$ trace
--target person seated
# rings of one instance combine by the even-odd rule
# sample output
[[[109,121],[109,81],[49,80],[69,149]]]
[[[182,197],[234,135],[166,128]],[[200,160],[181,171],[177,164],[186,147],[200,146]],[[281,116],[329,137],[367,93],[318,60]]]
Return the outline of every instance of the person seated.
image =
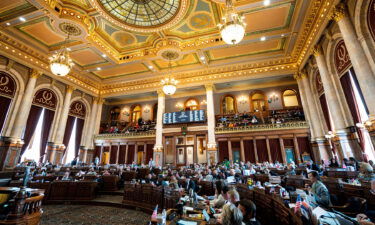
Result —
[[[228,201],[230,204],[234,204],[234,205],[238,206],[238,202],[240,201],[240,196],[238,192],[234,189],[233,189],[229,191],[228,192]]]
[[[330,161],[329,167],[332,168],[338,168],[339,166],[338,162],[337,162],[336,158],[331,158]]]
[[[219,216],[217,220],[218,225],[219,224],[226,225],[242,225],[243,215],[240,209],[238,209],[235,205],[231,204],[228,204],[224,205],[222,212]]]
[[[70,175],[70,170],[71,169],[67,168],[66,173],[65,171],[63,178],[62,176],[62,180],[71,180]]]
[[[178,181],[177,180],[175,176],[171,176],[170,183],[169,182],[170,187],[172,187],[174,189],[179,189]]]
[[[90,166],[88,173],[87,171],[86,175],[96,176],[97,174],[92,166],[91,168]]]
[[[349,165],[354,167],[354,171],[359,171],[359,167],[360,169],[359,164],[359,163],[354,157],[350,157],[349,160]]]
[[[111,174],[108,170],[104,170],[103,174],[101,175],[106,176],[112,175]]]
[[[228,199],[228,197],[227,193],[229,190],[228,186],[225,186],[223,182],[221,181],[216,181],[215,186],[215,198],[213,202],[214,208],[222,208],[226,203]]]
[[[317,171],[313,171],[309,173],[308,176],[312,184],[311,188],[309,190],[310,195],[312,199],[313,203],[317,205],[325,208],[329,207],[330,203],[330,197],[329,192],[326,186],[322,183],[319,175]]]
[[[240,201],[239,200],[238,207],[241,211],[243,215],[243,224],[248,225],[262,225],[256,219],[256,206],[252,201],[247,199],[244,199]]]
[[[373,172],[373,167],[368,163],[364,163],[364,162],[360,164],[360,168],[359,170],[360,172],[358,176],[358,179],[365,181],[370,181],[374,179],[375,179],[375,174]]]

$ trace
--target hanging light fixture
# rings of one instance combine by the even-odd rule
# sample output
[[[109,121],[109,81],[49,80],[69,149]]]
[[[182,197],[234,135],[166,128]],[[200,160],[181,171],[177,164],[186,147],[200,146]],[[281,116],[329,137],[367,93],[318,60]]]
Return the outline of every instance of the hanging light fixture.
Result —
[[[65,76],[69,73],[71,69],[74,64],[72,59],[70,58],[68,50],[66,47],[67,42],[69,38],[69,33],[68,36],[62,48],[55,54],[54,54],[49,58],[50,62],[50,68],[52,73],[57,76]]]
[[[226,10],[225,14],[223,18],[223,23],[218,25],[220,30],[220,31],[223,41],[230,45],[237,44],[242,40],[245,34],[246,23],[244,21],[244,17],[240,16],[236,13],[233,5],[232,0],[226,0]]]
[[[171,62],[169,59],[169,70],[168,77],[164,78],[166,79],[161,80],[161,84],[163,85],[163,89],[162,87],[163,92],[167,95],[172,95],[176,92],[177,86],[178,81],[173,78],[171,78]]]

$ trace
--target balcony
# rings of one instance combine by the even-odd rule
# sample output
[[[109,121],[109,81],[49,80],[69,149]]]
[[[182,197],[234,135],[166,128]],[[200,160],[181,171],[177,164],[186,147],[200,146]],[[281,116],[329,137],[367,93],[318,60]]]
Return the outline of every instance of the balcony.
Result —
[[[138,132],[119,133],[114,133],[100,134],[95,136],[94,139],[97,140],[102,140],[121,139],[129,139],[146,138],[150,138],[155,137],[155,130],[148,130],[150,131]]]
[[[255,132],[268,131],[281,130],[302,129],[308,129],[309,127],[306,121],[297,121],[295,122],[280,123],[274,124],[262,124],[245,126],[233,127],[216,127],[215,129],[215,133],[218,134],[234,133],[245,132]]]

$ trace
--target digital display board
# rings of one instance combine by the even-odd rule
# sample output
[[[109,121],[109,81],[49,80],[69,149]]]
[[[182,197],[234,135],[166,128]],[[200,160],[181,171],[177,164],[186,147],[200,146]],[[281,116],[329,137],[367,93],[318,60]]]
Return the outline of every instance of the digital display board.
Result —
[[[169,124],[184,123],[203,122],[205,121],[205,111],[203,110],[195,110],[191,111],[184,111],[168,113],[164,113],[163,118],[163,124]]]

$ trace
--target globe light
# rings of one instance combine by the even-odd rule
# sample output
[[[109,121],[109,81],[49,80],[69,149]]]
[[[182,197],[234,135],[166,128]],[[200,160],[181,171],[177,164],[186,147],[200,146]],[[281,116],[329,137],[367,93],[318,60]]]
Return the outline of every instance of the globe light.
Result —
[[[69,56],[68,50],[64,48],[59,52],[53,55],[49,58],[50,60],[50,67],[51,71],[54,75],[61,76],[65,76],[69,73],[71,69],[74,64],[72,60]]]
[[[226,12],[223,18],[223,23],[222,23],[218,25],[220,30],[221,36],[224,42],[231,45],[240,43],[244,37],[245,33],[246,24],[244,21],[244,17],[239,16],[235,11],[233,5],[231,1],[227,1],[227,7]]]
[[[161,82],[163,86],[162,91],[163,89],[163,92],[167,95],[173,95],[176,91],[177,87],[176,86],[178,82],[178,81],[173,78],[172,79],[166,78],[161,81]]]

